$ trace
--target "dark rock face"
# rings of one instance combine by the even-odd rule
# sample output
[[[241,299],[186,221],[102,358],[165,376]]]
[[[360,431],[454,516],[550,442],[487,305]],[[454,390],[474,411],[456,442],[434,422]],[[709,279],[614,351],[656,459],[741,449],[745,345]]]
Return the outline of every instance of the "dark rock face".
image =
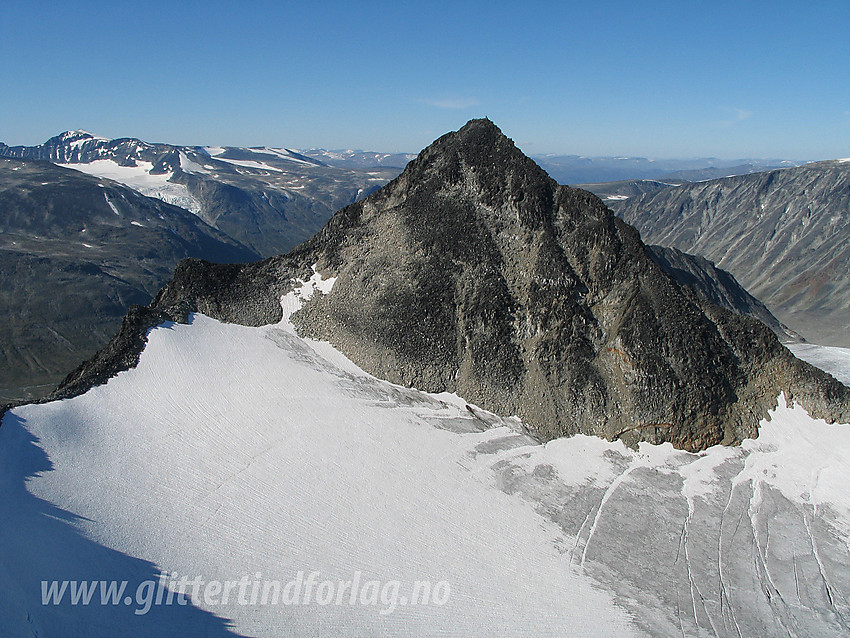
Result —
[[[372,374],[430,391],[450,390],[495,412],[518,415],[544,438],[579,432],[626,440],[669,441],[685,449],[701,449],[719,442],[732,443],[755,434],[758,423],[781,390],[807,401],[809,409],[829,417],[850,416],[847,389],[832,378],[795,360],[762,323],[727,312],[679,285],[652,260],[635,229],[619,220],[592,193],[557,185],[488,120],[477,120],[433,143],[383,190],[340,211],[316,237],[292,252],[291,257],[318,264],[322,272],[339,277],[331,294],[316,297],[293,318],[301,333],[330,341]]]
[[[717,267],[709,260],[682,252],[676,249],[650,245],[646,248],[650,257],[677,281],[722,307],[742,315],[754,317],[769,327],[784,341],[802,341],[801,337],[777,319],[764,304],[747,292],[731,274]]]
[[[618,215],[638,229],[645,241],[705,257],[731,273],[754,295],[765,303],[780,320],[811,341],[828,345],[850,346],[850,214],[850,161],[826,161],[786,169],[714,180],[664,189],[617,203],[614,208]]]
[[[817,417],[850,420],[850,390],[826,374],[794,358],[763,323],[721,308],[679,283],[652,259],[636,230],[613,215],[594,194],[556,184],[488,120],[473,120],[459,131],[438,139],[385,188],[339,211],[317,236],[284,256],[245,266],[220,266],[185,261],[150,309],[178,320],[193,309],[227,321],[254,324],[276,321],[280,316],[279,297],[315,263],[324,275],[338,277],[331,294],[315,296],[292,318],[301,334],[328,340],[366,370],[388,380],[430,391],[452,391],[489,410],[519,416],[544,439],[581,432],[628,442],[667,442],[694,451],[719,443],[733,444],[756,434],[758,424],[781,391],[798,400]],[[62,391],[76,394],[132,362],[121,355],[92,361],[68,379]],[[140,328],[131,321],[123,345],[116,343],[116,352],[136,347]],[[160,316],[150,315],[140,325],[146,330]]]
[[[186,259],[179,263],[172,279],[159,293],[150,306],[133,306],[126,315],[118,332],[103,349],[67,376],[49,400],[68,398],[80,395],[92,387],[103,383],[119,372],[133,368],[137,365],[150,329],[167,321],[186,323],[189,312],[200,312],[223,321],[249,326],[259,326],[278,322],[281,317],[280,297],[290,288],[292,277],[306,274],[285,257],[247,264],[217,264],[197,259]]]

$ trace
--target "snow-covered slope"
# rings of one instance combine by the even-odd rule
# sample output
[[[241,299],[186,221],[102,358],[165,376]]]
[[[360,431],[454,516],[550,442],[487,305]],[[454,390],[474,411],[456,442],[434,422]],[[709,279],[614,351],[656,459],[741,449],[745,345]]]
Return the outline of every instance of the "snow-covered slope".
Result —
[[[236,632],[252,635],[418,635],[444,632],[555,635],[576,627],[591,635],[606,635],[616,627],[628,636],[627,615],[608,595],[569,569],[569,558],[557,547],[560,529],[537,516],[532,505],[493,489],[492,477],[474,471],[473,448],[529,442],[506,427],[480,433],[489,422],[473,416],[462,401],[399,389],[364,375],[327,347],[304,343],[283,325],[252,330],[195,316],[192,325],[167,325],[153,331],[140,367],[75,400],[18,409],[7,417],[0,432],[2,482],[15,497],[2,499],[3,518],[17,523],[2,532],[2,633],[24,634],[30,624],[42,636],[64,634],[67,622],[79,617],[86,635],[129,635],[138,624],[142,634],[152,627],[133,616],[134,607],[67,609],[41,606],[39,581],[48,576],[118,578],[150,573],[135,565],[142,559],[165,571],[230,581],[257,574],[286,582],[300,571],[320,571],[321,579],[350,580],[360,570],[364,579],[449,582],[452,594],[444,605],[404,607],[382,614],[388,605],[227,606],[208,610],[234,621]],[[169,631],[188,630],[211,620],[204,614],[184,614]],[[86,550],[67,556],[67,544],[84,545]]]
[[[846,385],[850,386],[850,348],[845,348],[805,343],[788,344],[788,348],[799,358],[827,372]]]
[[[149,162],[138,161],[136,166],[122,166],[110,159],[102,159],[86,163],[58,164],[61,166],[77,170],[92,175],[113,180],[130,187],[146,196],[156,198],[176,206],[186,209],[195,214],[199,214],[201,210],[200,202],[190,194],[186,186],[169,181],[173,174],[151,174],[153,165]]]
[[[758,438],[738,448],[713,448],[697,455],[642,443],[638,451],[582,435],[539,445],[523,433],[521,422],[488,414],[451,395],[430,395],[388,384],[364,373],[328,345],[299,338],[287,320],[302,300],[333,285],[316,275],[309,284],[283,298],[284,319],[277,325],[249,329],[194,315],[189,325],[166,324],[152,330],[138,367],[75,399],[13,409],[0,427],[0,517],[0,633],[11,635],[327,635],[718,635],[839,635],[850,630],[850,504],[845,487],[850,477],[850,427],[815,421],[782,399]],[[345,597],[327,604],[254,604],[240,604],[235,589],[227,605],[202,591],[187,605],[154,605],[143,615],[140,604],[41,605],[41,580],[128,580],[128,592],[162,572],[168,580],[190,579],[285,583],[317,571],[316,581],[376,580],[385,596],[372,605]],[[442,584],[440,604],[405,605],[415,580]],[[400,581],[396,598],[385,583]]]

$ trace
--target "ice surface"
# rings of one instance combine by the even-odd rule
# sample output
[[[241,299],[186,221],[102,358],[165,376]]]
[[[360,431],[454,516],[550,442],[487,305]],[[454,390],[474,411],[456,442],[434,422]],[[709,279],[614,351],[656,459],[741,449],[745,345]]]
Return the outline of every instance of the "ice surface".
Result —
[[[119,211],[115,205],[109,198],[105,190],[104,192],[104,197],[106,202],[114,213],[118,216],[120,217],[121,216]]]
[[[262,162],[251,160],[239,160],[220,157],[215,157],[216,160],[228,163],[236,166],[258,170],[277,172],[284,172],[282,169],[268,165]]]
[[[786,345],[795,356],[829,373],[846,385],[850,385],[850,348],[845,348],[804,343]]]
[[[827,425],[781,397],[757,439],[736,448],[713,447],[699,455],[641,443],[639,450],[581,435],[539,445],[523,433],[519,421],[490,414],[451,394],[431,395],[392,385],[366,374],[328,344],[299,339],[288,319],[303,300],[334,285],[315,272],[281,300],[285,317],[278,325],[247,329],[194,314],[189,325],[165,324],[152,330],[138,366],[74,399],[11,410],[0,429],[0,518],[0,633],[11,635],[225,635],[229,628],[240,635],[511,635],[652,636],[847,635],[849,624],[850,425]],[[160,572],[232,581],[245,575],[289,581],[300,571],[320,571],[320,579],[349,580],[357,570],[367,579],[450,582],[452,595],[444,606],[399,606],[383,615],[380,606],[318,606],[208,605],[202,598],[185,607],[160,607],[141,617],[129,607],[42,607],[39,583],[44,578],[143,579]]]
[[[378,580],[450,582],[452,595],[445,606],[406,606],[382,616],[380,606],[231,606],[206,609],[233,621],[237,633],[251,635],[566,635],[631,635],[627,613],[607,594],[569,569],[567,556],[556,547],[561,530],[538,515],[531,504],[493,488],[489,479],[463,466],[476,445],[514,434],[504,426],[481,433],[478,421],[458,399],[453,403],[376,380],[348,363],[340,367],[298,337],[283,325],[247,329],[195,315],[190,325],[168,325],[152,330],[139,367],[76,399],[15,410],[0,429],[0,465],[4,482],[19,485],[14,495],[0,504],[4,517],[17,514],[19,532],[5,534],[0,551],[6,565],[0,586],[11,595],[0,598],[0,621],[8,631],[32,626],[45,636],[61,632],[67,611],[41,606],[36,580],[55,571],[41,567],[51,561],[73,574],[78,557],[66,557],[52,541],[30,545],[31,534],[79,535],[90,553],[86,574],[115,575],[114,552],[166,571],[226,580],[257,573],[286,582],[300,570],[321,572],[322,578],[350,580],[355,570]],[[87,635],[131,635],[136,624],[131,610],[109,608],[100,627],[91,627]],[[170,619],[172,633],[208,619],[201,599],[199,617]],[[49,522],[33,503],[62,513],[68,520]],[[49,457],[50,468],[25,461],[22,447],[32,456]],[[473,434],[454,433],[452,424],[468,425]],[[31,565],[23,557],[34,554],[42,557]],[[316,274],[314,286],[328,285]]]
[[[88,163],[58,164],[61,166],[96,176],[114,180],[127,186],[147,196],[156,198],[173,205],[179,206],[196,214],[201,211],[201,205],[195,198],[191,196],[186,186],[169,182],[170,174],[156,175],[149,174],[153,166],[150,162],[138,161],[136,167],[129,167],[121,166],[112,160],[104,159]]]
[[[306,165],[315,166],[315,162],[310,162],[295,156],[292,150],[284,148],[264,148],[249,148],[243,149],[251,152],[264,155],[272,155],[285,160]]]
[[[211,171],[190,159],[184,152],[180,152],[179,155],[181,169],[186,172],[201,174],[209,174]]]

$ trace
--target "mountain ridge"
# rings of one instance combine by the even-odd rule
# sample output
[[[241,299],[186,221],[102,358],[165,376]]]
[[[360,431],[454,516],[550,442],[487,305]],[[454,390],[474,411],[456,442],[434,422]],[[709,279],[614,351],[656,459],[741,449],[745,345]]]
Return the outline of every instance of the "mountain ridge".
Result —
[[[742,315],[754,317],[770,328],[784,342],[806,341],[803,337],[780,322],[763,303],[752,295],[729,273],[719,268],[709,260],[671,248],[654,245],[647,245],[649,256],[669,274],[680,283],[701,294],[717,305]]]
[[[138,325],[125,325],[112,351],[69,376],[56,397],[77,394],[139,342],[139,329],[169,313],[178,320],[194,310],[227,321],[256,325],[278,321],[281,313],[278,299],[299,279],[309,278],[311,265],[337,281],[330,294],[314,296],[292,319],[303,335],[328,340],[368,372],[397,383],[435,391],[453,391],[490,411],[521,416],[543,440],[579,432],[630,443],[671,441],[675,446],[696,451],[718,443],[736,443],[757,433],[758,419],[774,406],[780,392],[799,400],[817,416],[833,419],[850,415],[850,390],[822,372],[792,357],[765,325],[722,309],[680,285],[651,259],[636,230],[619,220],[591,193],[558,185],[488,120],[473,120],[458,132],[446,134],[427,148],[383,189],[339,211],[316,236],[287,255],[236,268],[214,266],[195,261],[183,262]]]
[[[332,294],[312,299],[292,321],[307,335],[329,341],[374,375],[425,390],[449,389],[494,412],[519,415],[545,438],[578,432],[656,442],[670,440],[691,449],[753,435],[752,425],[735,421],[757,403],[759,412],[779,394],[757,386],[772,383],[756,369],[769,363],[788,367],[789,379],[807,375],[760,326],[723,313],[672,285],[649,257],[635,230],[621,223],[593,194],[558,185],[488,120],[473,120],[461,129],[438,139],[381,191],[340,211],[318,235],[293,251],[338,279]],[[699,378],[689,368],[694,362],[707,376],[715,363],[727,378],[718,383]],[[433,281],[454,282],[454,292],[432,291]],[[761,352],[761,360],[743,365],[748,349]],[[663,394],[685,396],[675,408],[664,400]],[[375,265],[394,261],[390,274]],[[641,314],[664,318],[644,323]],[[417,298],[430,296],[435,303],[418,303]],[[365,310],[351,311],[355,300]],[[658,341],[658,332],[674,343]],[[840,383],[833,391],[846,395]],[[407,269],[413,276],[394,275]]]
[[[754,295],[770,307],[780,320],[810,340],[826,345],[849,346],[846,308],[850,305],[850,161],[829,160],[786,169],[677,186],[612,204],[615,212],[637,228],[648,242],[671,247],[707,258],[731,273]]]
[[[111,140],[78,130],[62,133],[37,146],[10,146],[0,143],[0,157],[48,161],[83,172],[116,180],[144,194],[190,210],[209,224],[265,257],[283,253],[313,235],[337,209],[371,192],[397,175],[400,169],[392,166],[334,165],[289,149],[185,146],[148,142],[135,138],[119,138]]]

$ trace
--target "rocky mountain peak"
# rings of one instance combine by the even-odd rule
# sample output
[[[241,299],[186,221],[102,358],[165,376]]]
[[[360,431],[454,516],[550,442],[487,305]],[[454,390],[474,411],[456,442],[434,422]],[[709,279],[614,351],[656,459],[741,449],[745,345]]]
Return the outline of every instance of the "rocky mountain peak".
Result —
[[[314,295],[291,319],[301,335],[328,341],[369,373],[395,383],[433,392],[452,391],[489,411],[519,416],[541,440],[580,432],[635,443],[669,441],[678,447],[696,451],[720,443],[735,443],[757,434],[759,421],[782,393],[801,402],[815,417],[850,420],[850,390],[826,374],[794,358],[763,323],[720,308],[679,283],[654,262],[636,230],[618,218],[592,193],[556,184],[488,120],[473,120],[458,131],[445,135],[424,150],[394,181],[365,199],[342,208],[317,235],[284,256],[253,265],[229,268],[185,262],[151,307],[144,322],[128,323],[107,354],[78,372],[65,390],[108,375],[117,361],[131,360],[124,350],[142,342],[147,321],[197,310],[221,319],[257,325],[280,318],[280,297],[315,266],[322,275],[337,277],[330,294]]]
[[[52,139],[64,141],[71,141],[90,138],[95,139],[101,139],[89,132],[81,129],[73,130],[66,131]]]
[[[653,261],[635,229],[615,217],[594,194],[556,184],[488,120],[473,120],[458,131],[445,135],[424,150],[396,180],[363,201],[342,209],[317,236],[289,255],[338,278],[332,293],[316,297],[292,318],[303,334],[330,341],[369,372],[397,383],[433,391],[452,391],[495,412],[518,415],[544,438],[579,432],[628,440],[668,441],[691,450],[754,436],[759,421],[780,394],[810,397],[809,408],[826,416],[850,413],[850,393],[839,383],[794,359],[764,324],[725,311],[680,285]]]
[[[529,158],[488,118],[472,120],[459,130],[442,136],[419,154],[405,169],[400,182],[405,185],[412,185],[417,189],[444,193],[447,197],[471,199],[497,213],[519,218],[520,223],[534,227],[545,221],[539,216],[542,211],[551,211],[554,194],[558,186],[534,161]]]
[[[495,174],[515,171],[522,168],[533,171],[538,179],[545,181],[551,180],[535,163],[524,155],[516,146],[493,122],[486,118],[472,120],[457,131],[448,133],[438,139],[420,153],[419,160],[424,163],[441,158],[447,160],[454,157],[466,168],[477,172],[486,171]]]

